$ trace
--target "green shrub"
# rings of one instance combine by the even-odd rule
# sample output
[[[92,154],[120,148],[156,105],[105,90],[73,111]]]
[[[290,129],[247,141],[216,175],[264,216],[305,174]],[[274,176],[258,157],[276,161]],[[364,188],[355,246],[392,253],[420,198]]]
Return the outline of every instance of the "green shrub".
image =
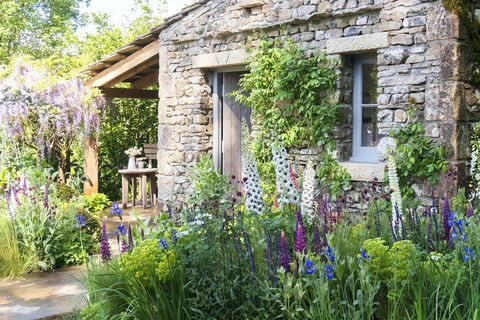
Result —
[[[77,191],[72,187],[67,184],[59,182],[56,185],[56,196],[60,201],[67,202],[71,200],[75,197],[79,196],[79,192]]]
[[[101,193],[97,193],[89,196],[83,196],[80,198],[80,202],[84,208],[90,212],[98,215],[103,213],[104,209],[110,206],[111,205],[111,201],[109,199],[106,195]]]

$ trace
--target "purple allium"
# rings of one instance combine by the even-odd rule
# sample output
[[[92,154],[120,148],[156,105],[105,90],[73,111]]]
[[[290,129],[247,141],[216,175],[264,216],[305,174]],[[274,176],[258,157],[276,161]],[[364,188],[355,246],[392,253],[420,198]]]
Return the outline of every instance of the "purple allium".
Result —
[[[474,213],[474,209],[471,203],[468,203],[467,206],[466,214],[466,218],[468,219],[472,217],[473,217]]]
[[[315,273],[317,270],[314,264],[311,260],[307,259],[306,258],[305,267],[305,272],[307,275],[311,275]]]
[[[161,246],[166,250],[168,250],[169,247],[167,242],[165,238],[161,238],[159,241],[159,246]]]
[[[111,258],[111,251],[106,229],[106,221],[102,219],[102,232],[100,242],[100,253],[102,262],[106,262],[110,260]]]
[[[75,216],[77,222],[77,226],[80,228],[85,227],[87,226],[86,221],[84,216],[80,214],[79,214]]]
[[[295,241],[295,246],[294,248],[296,252],[302,253],[306,253],[307,251],[306,235],[306,231],[303,222],[300,211],[297,211],[296,216],[296,220]]]
[[[318,224],[315,224],[314,227],[313,246],[313,252],[316,254],[320,254],[321,250],[321,241],[319,229]]]
[[[118,215],[121,219],[122,214],[122,210],[119,206],[119,204],[118,202],[114,202],[112,205],[111,212],[110,210],[110,215]]]
[[[288,242],[284,231],[282,231],[280,238],[280,242],[279,246],[280,252],[280,266],[283,267],[286,272],[290,272],[290,254],[288,246]]]
[[[449,200],[445,197],[444,202],[444,204],[442,212],[442,222],[444,234],[444,240],[450,241],[450,228],[449,219],[451,215],[450,208]]]
[[[48,183],[46,183],[44,189],[44,208],[48,208],[49,206],[49,192]]]

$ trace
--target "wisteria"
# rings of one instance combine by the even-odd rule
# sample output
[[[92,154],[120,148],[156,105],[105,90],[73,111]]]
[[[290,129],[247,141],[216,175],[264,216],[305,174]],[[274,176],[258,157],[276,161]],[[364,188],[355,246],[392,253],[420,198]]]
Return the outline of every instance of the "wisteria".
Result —
[[[29,146],[34,147],[42,154],[58,146],[58,141],[74,141],[99,130],[99,117],[105,103],[104,99],[96,91],[85,86],[80,78],[61,81],[48,85],[53,77],[44,70],[35,69],[21,62],[8,77],[0,81],[0,122],[3,126],[7,135]]]
[[[280,144],[272,144],[272,150],[273,160],[275,165],[275,169],[277,181],[278,201],[280,209],[289,204],[298,204],[299,198],[297,189],[295,187],[294,182],[291,175],[290,163],[288,159],[288,155],[286,149]]]
[[[243,179],[246,196],[246,206],[248,211],[260,214],[265,210],[265,205],[263,199],[263,191],[255,157],[251,149],[248,126],[243,122],[243,129],[242,150],[242,167]]]
[[[301,210],[303,215],[306,219],[307,222],[310,226],[314,222],[315,214],[314,206],[315,178],[315,172],[313,162],[309,160],[305,169],[303,173],[303,187],[301,203]]]

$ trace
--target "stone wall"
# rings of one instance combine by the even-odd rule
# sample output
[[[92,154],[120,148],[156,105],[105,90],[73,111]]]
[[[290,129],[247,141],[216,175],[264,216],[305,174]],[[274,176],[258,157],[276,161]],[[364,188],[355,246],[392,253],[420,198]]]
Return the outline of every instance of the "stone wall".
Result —
[[[415,0],[396,1],[390,0],[289,0],[211,0],[184,12],[164,26],[160,34],[161,41],[159,82],[160,90],[159,115],[159,196],[161,201],[183,201],[190,186],[185,175],[196,163],[200,155],[210,153],[212,149],[212,70],[196,67],[193,62],[214,53],[220,53],[212,57],[218,61],[221,53],[256,46],[259,32],[272,37],[291,37],[307,53],[323,49],[332,57],[340,57],[344,63],[339,85],[341,102],[347,110],[351,110],[351,55],[363,52],[376,52],[378,65],[378,115],[379,127],[383,133],[406,122],[406,108],[412,103],[425,121],[428,134],[448,146],[452,160],[462,163],[469,159],[467,145],[470,122],[477,119],[478,102],[468,84],[470,50],[467,37],[457,17],[443,9],[441,1]],[[335,135],[339,140],[339,156],[346,160],[351,149],[351,118],[348,113]]]

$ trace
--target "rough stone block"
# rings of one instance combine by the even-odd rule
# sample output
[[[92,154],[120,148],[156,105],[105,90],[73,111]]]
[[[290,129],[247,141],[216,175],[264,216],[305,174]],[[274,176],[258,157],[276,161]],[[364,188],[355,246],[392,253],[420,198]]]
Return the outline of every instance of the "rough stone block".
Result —
[[[331,39],[327,41],[327,53],[347,53],[367,51],[376,50],[376,49],[385,48],[389,46],[389,38],[387,33],[376,33],[378,34],[361,35],[338,39]]]
[[[394,45],[409,45],[413,44],[413,36],[409,34],[398,34],[400,35],[393,36],[391,39],[391,44]]]
[[[216,68],[229,66],[242,65],[246,64],[246,60],[248,59],[249,55],[244,49],[235,50],[220,52],[199,55],[192,58],[194,68],[204,68],[202,69]]]
[[[406,28],[415,27],[425,25],[427,21],[426,16],[421,15],[423,16],[417,16],[405,18],[403,22],[403,26]]]
[[[427,11],[427,23],[426,25],[427,29],[426,33],[428,40],[436,40],[456,38],[460,37],[460,22],[458,17],[456,14],[448,12],[446,9],[441,6],[430,7]]]

